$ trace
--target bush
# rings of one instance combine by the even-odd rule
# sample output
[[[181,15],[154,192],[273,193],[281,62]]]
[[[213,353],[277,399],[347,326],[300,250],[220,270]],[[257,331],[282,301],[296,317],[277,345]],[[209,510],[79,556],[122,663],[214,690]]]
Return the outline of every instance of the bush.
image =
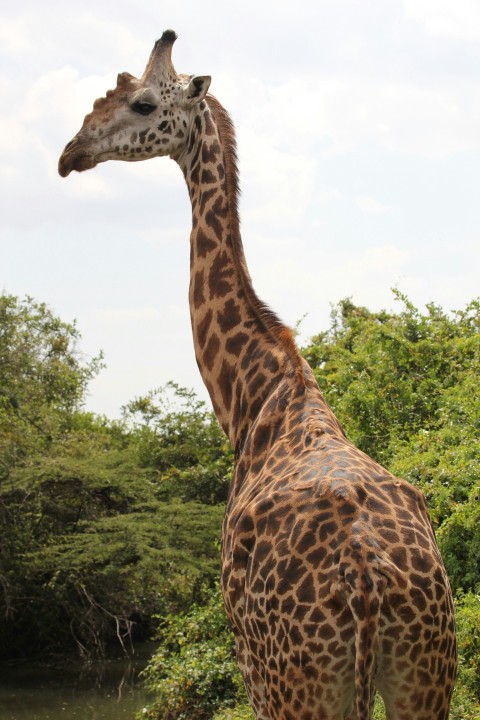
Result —
[[[205,403],[197,398],[194,392],[170,382],[164,386],[132,401],[124,409],[124,418],[131,431],[131,439],[140,467],[145,468],[151,482],[155,485],[157,496],[166,501],[176,498],[213,505],[226,502],[233,465],[233,453],[226,437],[212,412],[207,409]]]
[[[215,713],[212,720],[255,720],[255,716],[250,706],[245,704],[239,704],[232,708],[223,708]]]
[[[240,702],[247,708],[245,693],[234,655],[234,641],[225,616],[220,590],[217,585],[213,590],[207,591],[204,604],[195,604],[187,614],[167,617],[160,625],[160,645],[144,674],[147,688],[155,695],[155,702],[141,716],[150,720],[208,720],[217,712],[228,712],[226,716],[234,720],[249,716],[232,709]]]
[[[458,598],[457,605],[457,634],[459,659],[458,670],[458,684],[461,688],[466,689],[472,698],[480,698],[480,596],[469,592],[465,595],[461,593]],[[480,717],[480,708],[479,699],[477,701],[479,713],[476,717]]]

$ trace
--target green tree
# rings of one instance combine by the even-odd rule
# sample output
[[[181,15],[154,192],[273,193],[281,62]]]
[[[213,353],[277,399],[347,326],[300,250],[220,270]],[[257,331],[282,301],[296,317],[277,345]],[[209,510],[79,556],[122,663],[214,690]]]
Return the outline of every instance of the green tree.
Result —
[[[22,300],[10,295],[1,295],[0,300],[0,584],[3,591],[0,596],[0,623],[6,628],[13,627],[18,607],[17,600],[25,595],[20,567],[21,559],[28,550],[34,548],[41,537],[45,541],[48,537],[44,522],[38,490],[26,478],[30,468],[51,451],[52,447],[70,432],[74,419],[82,404],[86,385],[101,367],[101,356],[84,363],[77,348],[79,334],[74,324],[65,323],[55,316],[46,305],[37,303],[30,298]]]
[[[78,349],[80,337],[74,325],[64,324],[44,305],[5,296],[0,299],[0,368],[1,376],[0,413],[0,589],[0,657],[74,650],[85,656],[102,653],[109,643],[148,635],[155,625],[154,615],[186,609],[199,586],[218,574],[218,542],[223,508],[211,504],[211,492],[206,490],[209,506],[198,503],[199,490],[187,494],[189,477],[198,485],[203,472],[208,479],[211,456],[215,486],[223,459],[218,430],[190,393],[183,391],[193,411],[170,410],[164,432],[157,416],[154,426],[112,421],[81,411],[87,384],[101,366],[99,358],[85,363]],[[174,462],[180,467],[186,492],[166,493],[163,477],[170,474],[174,483]],[[188,448],[189,437],[198,445],[194,453]],[[157,459],[162,453],[171,460],[162,464]],[[177,443],[172,436],[178,427]]]
[[[223,508],[175,499],[165,502],[150,479],[148,469],[139,466],[127,432],[118,426],[82,413],[70,425],[69,432],[50,445],[49,452],[26,457],[20,466],[11,468],[9,485],[0,492],[3,576],[6,580],[0,624],[1,645],[8,656],[43,651],[57,652],[75,648],[83,657],[103,653],[110,642],[118,640],[126,645],[131,639],[148,637],[156,623],[154,615],[183,610],[191,603],[199,586],[219,573],[218,544]]]
[[[148,469],[150,480],[155,484],[162,498],[179,497],[186,501],[195,501],[213,505],[225,502],[233,469],[233,452],[213,413],[207,409],[205,403],[197,398],[194,392],[170,382],[164,386],[130,402],[124,409],[124,419],[132,430],[132,439],[136,446],[137,457],[141,466]]]
[[[0,300],[0,478],[8,479],[10,468],[20,462],[33,451],[47,448],[57,434],[67,428],[73,413],[81,407],[88,382],[95,376],[101,366],[101,355],[84,363],[78,350],[79,334],[74,324],[65,323],[55,316],[46,305],[37,303],[30,298],[22,300],[10,295],[1,295]]]

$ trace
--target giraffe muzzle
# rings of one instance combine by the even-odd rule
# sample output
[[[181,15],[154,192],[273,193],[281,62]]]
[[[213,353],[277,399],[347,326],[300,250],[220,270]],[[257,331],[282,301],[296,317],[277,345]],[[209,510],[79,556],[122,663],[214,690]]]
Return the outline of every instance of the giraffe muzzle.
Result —
[[[58,171],[61,177],[67,177],[73,169],[78,172],[82,172],[95,167],[97,163],[93,154],[88,151],[85,146],[80,143],[74,137],[65,147],[59,160],[58,167]]]

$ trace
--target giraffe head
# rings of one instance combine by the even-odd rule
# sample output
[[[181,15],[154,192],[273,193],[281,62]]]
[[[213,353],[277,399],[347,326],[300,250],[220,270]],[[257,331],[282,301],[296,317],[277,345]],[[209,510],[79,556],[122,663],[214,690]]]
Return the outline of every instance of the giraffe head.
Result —
[[[136,161],[166,155],[178,159],[186,145],[196,108],[206,95],[211,81],[210,76],[189,76],[177,74],[171,60],[172,47],[177,35],[168,29],[155,44],[142,77],[138,79],[126,72],[118,75],[116,88],[107,92],[105,97],[96,100],[92,112],[86,116],[79,132],[66,146],[60,158],[58,168],[60,176],[65,177],[73,170],[80,172],[95,167],[98,163],[110,160]]]

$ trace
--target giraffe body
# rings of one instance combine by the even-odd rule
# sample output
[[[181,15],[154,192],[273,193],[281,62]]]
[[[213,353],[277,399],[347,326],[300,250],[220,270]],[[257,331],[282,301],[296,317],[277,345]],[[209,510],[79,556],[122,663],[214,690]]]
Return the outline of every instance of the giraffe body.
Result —
[[[239,659],[257,718],[354,718],[369,719],[375,688],[381,692],[390,718],[447,718],[455,664],[452,599],[422,493],[408,483],[396,478],[346,440],[310,376],[305,393],[299,389],[299,399],[292,401],[290,389],[280,388],[260,415],[236,471],[237,493],[230,496],[224,525],[223,580],[227,611],[235,629]],[[270,443],[259,453],[264,433],[264,415],[282,418]]]
[[[118,76],[117,88],[96,102],[77,136],[67,145],[58,163],[61,176],[88,169],[108,159],[139,160],[166,154],[176,160],[184,173],[192,205],[190,308],[196,358],[217,415],[235,450],[236,466],[223,526],[222,583],[225,605],[235,636],[239,664],[257,720],[369,720],[376,689],[384,698],[388,720],[447,720],[455,673],[456,653],[452,596],[422,494],[410,484],[396,478],[348,442],[316,383],[312,372],[297,351],[291,333],[255,295],[243,255],[237,206],[238,185],[233,127],[225,110],[208,92],[210,77],[177,75],[170,60],[174,32],[168,30],[156,44],[142,79],[123,73]]]

